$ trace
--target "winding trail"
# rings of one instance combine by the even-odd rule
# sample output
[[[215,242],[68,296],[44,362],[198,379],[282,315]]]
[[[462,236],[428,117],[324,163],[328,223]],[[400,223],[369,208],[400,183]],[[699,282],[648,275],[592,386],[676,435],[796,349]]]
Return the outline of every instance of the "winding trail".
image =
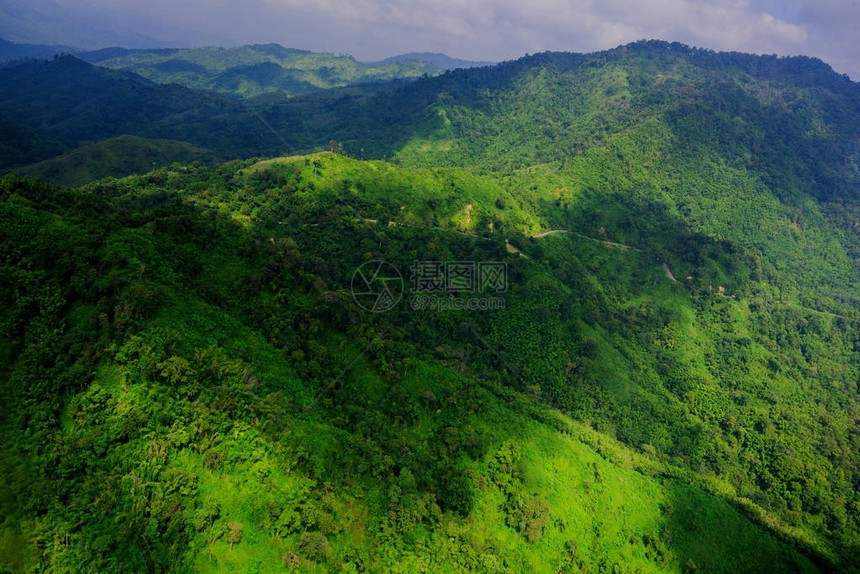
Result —
[[[554,230],[550,230],[530,236],[530,237],[535,238],[540,238],[545,237],[552,234],[563,233],[573,233],[569,230],[557,229]]]
[[[583,239],[601,244],[605,246],[639,252],[643,252],[639,248],[628,245],[610,241],[602,240],[588,236],[570,230],[562,229],[552,229],[528,236],[530,239],[538,239],[557,234],[570,234]],[[397,226],[428,230],[444,231],[482,240],[487,241],[492,241],[494,239],[454,229],[437,227],[426,227],[417,225],[388,221],[386,226],[391,227]],[[506,240],[506,250],[511,253],[517,253],[522,257],[528,257]],[[670,279],[677,282],[677,280],[665,264],[663,264],[664,269]],[[379,224],[379,220],[367,218],[362,219],[365,223]]]
[[[545,237],[550,235],[562,233],[571,234],[584,239],[602,244],[606,246],[618,248],[625,250],[631,250],[641,252],[641,249],[631,246],[615,242],[598,239],[569,230],[561,229],[553,229],[529,236],[536,239]]]
[[[668,266],[664,261],[661,265],[666,275],[670,280],[674,282],[678,282],[678,281]]]

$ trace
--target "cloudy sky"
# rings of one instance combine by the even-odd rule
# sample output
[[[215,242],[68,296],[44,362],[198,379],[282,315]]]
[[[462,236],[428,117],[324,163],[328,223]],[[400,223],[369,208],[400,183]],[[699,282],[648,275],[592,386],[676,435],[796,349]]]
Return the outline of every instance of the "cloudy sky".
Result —
[[[475,60],[500,61],[550,49],[583,52],[605,49],[640,39],[665,39],[713,49],[789,55],[805,54],[822,58],[837,70],[860,80],[860,0],[146,0],[0,0],[0,35],[15,41],[62,43],[82,47],[98,47],[123,43],[129,46],[160,44],[189,46],[207,44],[229,45],[274,42],[290,47],[350,54],[361,60],[374,60],[406,52],[442,52],[451,56]]]

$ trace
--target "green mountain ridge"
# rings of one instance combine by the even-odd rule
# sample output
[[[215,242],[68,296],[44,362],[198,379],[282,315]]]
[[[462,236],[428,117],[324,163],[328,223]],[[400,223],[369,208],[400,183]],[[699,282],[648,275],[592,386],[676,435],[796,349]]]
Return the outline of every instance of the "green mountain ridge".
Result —
[[[104,57],[111,54],[103,50],[92,54],[80,54],[81,58],[103,67],[135,73],[161,84],[174,83],[195,89],[208,89],[235,96],[250,97],[274,91],[295,95],[351,85],[421,77],[440,73],[444,68],[419,58],[371,63],[361,63],[351,57],[286,48],[276,44],[267,44],[227,48],[211,47],[175,50],[136,50],[118,54],[114,57]]]
[[[177,85],[159,85],[136,74],[97,67],[68,55],[45,62],[29,62],[0,70],[0,111],[6,120],[18,126],[7,133],[23,144],[0,155],[0,166],[7,169],[45,160],[71,149],[123,135],[131,135],[152,139],[171,139],[210,149],[224,157],[272,156],[297,151],[291,140],[295,137],[290,123],[271,125],[261,113],[285,100],[276,94],[263,94],[247,100],[239,100],[209,91],[193,90]],[[344,101],[363,100],[381,91],[397,88],[402,80],[329,90],[308,100],[305,105],[325,109]],[[24,144],[22,129],[26,130],[33,143]],[[264,66],[249,74],[269,74]],[[326,140],[318,147],[326,147],[330,140]],[[99,178],[97,167],[92,171]]]
[[[109,177],[121,177],[146,173],[160,167],[165,167],[174,163],[189,164],[200,162],[211,164],[216,163],[218,159],[211,151],[182,142],[170,140],[154,140],[125,135],[81,147],[61,156],[33,164],[15,171],[19,175],[48,182],[65,187],[77,187],[98,179]]]
[[[280,135],[251,109],[241,103],[219,94],[192,90],[174,85],[161,86],[134,74],[98,68],[71,56],[64,56],[49,62],[35,62],[0,70],[0,108],[5,116],[73,148],[122,135],[133,135],[154,139],[172,139],[211,149],[228,157],[269,154],[285,147]],[[44,156],[33,156],[31,162],[49,158]]]
[[[0,391],[11,409],[2,414],[4,497],[0,556],[12,571],[278,571],[663,571],[690,572],[856,571],[860,568],[860,426],[860,201],[860,87],[818,60],[717,53],[661,42],[642,42],[595,54],[541,54],[496,66],[449,72],[389,89],[350,88],[303,96],[253,98],[240,102],[210,94],[227,127],[242,117],[266,127],[270,143],[227,157],[303,153],[274,159],[241,159],[217,166],[174,164],[143,175],[63,190],[11,176],[2,180],[2,343]],[[204,94],[63,61],[0,72],[0,114],[69,142],[86,140],[87,128],[76,110],[47,99],[26,103],[24,81],[34,95],[68,65],[91,84],[144,90],[157,110],[164,93],[181,96],[188,112],[159,116],[146,135],[172,129],[200,140],[229,141],[212,123],[185,121]],[[238,141],[208,148],[227,154]],[[480,276],[481,264],[505,275]]]

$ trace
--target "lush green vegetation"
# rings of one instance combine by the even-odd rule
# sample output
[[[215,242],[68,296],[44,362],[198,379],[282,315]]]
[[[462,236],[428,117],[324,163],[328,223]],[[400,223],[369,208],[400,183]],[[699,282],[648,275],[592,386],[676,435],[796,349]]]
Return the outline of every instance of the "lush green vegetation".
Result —
[[[0,116],[0,169],[29,163],[39,158],[48,157],[61,153],[67,149],[63,144],[33,129]]]
[[[176,163],[189,164],[200,162],[212,164],[217,162],[217,156],[208,150],[183,142],[168,140],[152,140],[131,136],[120,136],[114,138],[83,146],[61,156],[30,165],[17,171],[19,175],[41,180],[65,187],[76,187],[92,181],[109,177],[122,177],[135,174],[141,174]]]
[[[860,169],[860,88],[815,60],[718,54],[665,43],[641,43],[594,55],[543,54],[492,68],[452,72],[386,91],[345,90],[298,98],[258,98],[242,103],[210,96],[227,126],[246,117],[269,126],[281,148],[333,150],[308,155],[164,167],[141,176],[95,181],[66,191],[14,176],[1,181],[0,388],[6,408],[0,418],[3,490],[0,556],[10,571],[440,571],[756,572],[860,569],[860,353]],[[504,300],[503,308],[473,311],[414,310],[409,274],[415,261],[505,263],[508,289],[487,294]],[[23,88],[0,84],[0,111],[22,126],[58,137],[85,139],[84,121],[48,101],[26,105]],[[388,261],[404,275],[404,300],[383,314],[362,311],[350,292],[355,270],[371,260]],[[200,93],[163,87],[63,59],[9,72],[38,86],[63,65],[119,91],[126,81],[154,96],[173,89],[193,111]],[[184,119],[200,110],[162,116],[146,133],[180,130],[225,152],[242,140]],[[461,290],[450,297],[463,302],[477,294]]]
[[[71,56],[63,56],[48,62],[32,62],[0,70],[0,112],[7,118],[32,130],[44,138],[60,142],[69,149],[124,135],[133,135],[153,139],[168,139],[186,142],[215,152],[227,158],[283,153],[291,150],[283,137],[254,110],[226,96],[209,92],[195,91],[176,85],[160,86],[137,75],[95,67]],[[34,146],[34,150],[24,158],[5,159],[0,165],[8,166],[44,160],[60,152]]]
[[[371,64],[361,63],[350,57],[285,48],[276,44],[224,48],[212,47],[176,50],[143,50],[123,51],[105,50],[81,55],[82,59],[108,68],[135,73],[161,84],[174,83],[197,89],[208,89],[240,97],[249,97],[271,92],[278,92],[295,95],[357,84],[412,78],[441,73],[442,68],[427,62],[416,60],[395,60]]]
[[[517,228],[532,218],[493,182],[455,171],[418,172],[324,155],[248,165],[170,170],[66,192],[9,178],[4,183],[3,200],[5,267],[11,274],[3,298],[15,303],[3,315],[10,353],[4,360],[4,403],[20,406],[4,414],[4,472],[12,486],[4,503],[4,557],[8,563],[57,571],[256,568],[264,572],[292,564],[302,569],[429,568],[544,571],[565,568],[763,569],[774,562],[811,570],[814,566],[790,547],[797,533],[754,525],[724,501],[719,482],[686,484],[684,470],[654,455],[637,453],[587,426],[540,406],[533,377],[552,372],[555,357],[531,346],[532,337],[521,331],[522,348],[504,344],[503,330],[529,324],[533,282],[563,290],[539,262],[507,253],[499,235],[483,231],[489,241],[465,234],[483,230],[461,216],[466,205],[506,204],[487,215]],[[408,265],[410,257],[437,258],[504,260],[521,282],[504,313],[420,313],[399,307],[387,318],[360,311],[348,295],[350,272],[369,256]],[[515,380],[491,364],[500,359],[522,372]],[[406,210],[390,202],[412,189]],[[396,217],[398,226],[368,221]]]
[[[0,157],[0,170],[23,166],[55,157],[70,150],[126,135],[184,142],[209,150],[224,159],[245,158],[256,156],[276,156],[301,150],[328,148],[330,128],[350,121],[346,109],[361,106],[364,110],[373,96],[401,85],[405,80],[335,89],[297,101],[276,119],[268,112],[294,100],[280,94],[264,94],[246,101],[208,91],[192,90],[176,84],[159,85],[135,74],[96,67],[71,56],[62,56],[46,62],[34,61],[0,70]],[[134,164],[141,154],[138,146],[133,146],[129,157],[119,161]],[[91,173],[96,179],[112,172],[96,164]],[[109,144],[116,154],[120,146]],[[330,113],[333,108],[340,110],[338,114]],[[365,122],[360,115],[354,121]]]

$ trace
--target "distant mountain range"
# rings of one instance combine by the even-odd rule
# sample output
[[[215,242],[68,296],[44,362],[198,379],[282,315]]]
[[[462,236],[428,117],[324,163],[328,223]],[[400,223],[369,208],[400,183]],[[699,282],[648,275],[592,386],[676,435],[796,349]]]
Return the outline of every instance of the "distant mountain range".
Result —
[[[68,149],[127,134],[150,138],[180,140],[234,156],[240,148],[251,154],[269,154],[281,144],[279,138],[246,106],[230,97],[210,92],[195,91],[178,85],[159,85],[136,74],[93,66],[68,54],[49,62],[30,62],[18,66],[0,69],[0,115],[31,130],[32,139],[37,136],[60,142]],[[28,157],[29,162],[47,159],[50,155]],[[33,144],[33,149],[43,153],[45,146]]]
[[[359,62],[360,64],[371,67],[381,67],[404,62],[422,62],[436,67],[443,70],[464,69],[492,65],[496,62],[488,61],[475,61],[449,57],[445,54],[426,52],[411,52],[372,62]],[[118,60],[142,53],[150,54],[154,57],[170,57],[184,54],[195,53],[195,49],[166,48],[162,49],[133,49],[118,47],[111,47],[91,51],[79,52],[75,55],[88,62],[94,64],[112,60]],[[269,48],[274,51],[280,48],[293,54],[307,55],[315,53],[309,51],[285,48],[276,44],[250,45],[239,48],[223,48],[221,49],[234,52],[243,48],[248,49]],[[333,56],[338,57],[352,59],[348,56]],[[322,52],[316,55],[330,55]],[[73,49],[66,49],[74,53]]]
[[[384,65],[408,61],[416,61],[425,62],[433,65],[445,70],[462,69],[485,66],[494,64],[496,62],[482,61],[474,61],[452,58],[444,54],[439,53],[417,52],[409,53],[395,56],[376,62],[372,65]]]
[[[275,91],[295,95],[363,83],[378,82],[440,74],[444,69],[429,62],[403,59],[386,63],[372,64],[361,63],[351,57],[286,48],[276,44],[242,46],[234,48],[207,47],[183,50],[147,50],[125,51],[111,49],[79,54],[82,59],[103,67],[135,73],[161,84],[174,83],[197,89],[207,89],[241,97],[249,97]]]
[[[132,72],[160,84],[179,84],[190,88],[211,90],[239,97],[251,97],[271,92],[277,92],[291,96],[351,85],[417,78],[426,75],[437,75],[447,70],[476,67],[489,64],[451,58],[443,54],[423,53],[404,54],[373,63],[360,62],[351,57],[286,48],[276,44],[250,45],[232,48],[208,47],[189,49],[134,49],[114,47],[84,52],[67,46],[16,44],[0,38],[0,62],[50,58],[56,55],[73,53],[81,60],[107,68]]]
[[[74,49],[67,46],[38,45],[32,44],[17,44],[0,38],[0,62],[5,62],[26,59],[49,58],[61,53],[72,53]]]

